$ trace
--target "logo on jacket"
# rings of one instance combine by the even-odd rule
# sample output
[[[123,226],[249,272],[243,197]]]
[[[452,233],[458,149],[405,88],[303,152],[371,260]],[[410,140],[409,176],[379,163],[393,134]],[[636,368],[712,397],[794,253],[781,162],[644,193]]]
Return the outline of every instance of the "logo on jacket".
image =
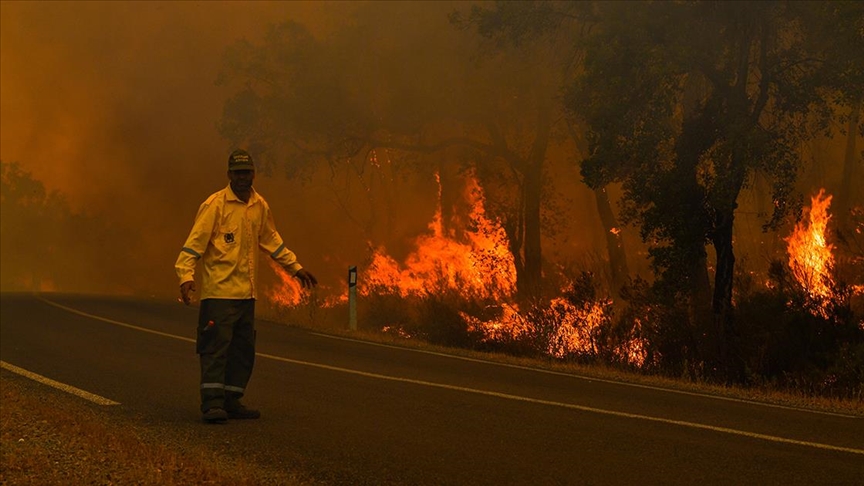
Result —
[[[224,239],[226,243],[230,244],[234,242],[235,241],[234,234],[232,233],[227,233],[224,235]]]

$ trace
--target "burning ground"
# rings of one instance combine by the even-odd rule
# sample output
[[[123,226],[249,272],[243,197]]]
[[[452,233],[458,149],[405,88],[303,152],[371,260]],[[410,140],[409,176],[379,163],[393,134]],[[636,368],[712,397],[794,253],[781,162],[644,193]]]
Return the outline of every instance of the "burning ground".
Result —
[[[541,300],[518,300],[512,256],[505,249],[510,248],[500,222],[486,214],[484,194],[475,177],[467,177],[463,198],[470,210],[461,240],[457,240],[442,221],[440,202],[426,233],[414,239],[412,250],[401,262],[388,255],[385,247],[377,247],[360,271],[359,292],[365,314],[360,326],[408,338],[416,338],[483,349],[501,349],[517,353],[591,362],[603,361],[646,370],[661,368],[666,358],[660,344],[649,341],[663,315],[631,294],[617,300],[586,271],[570,279],[563,274],[555,276],[562,287]],[[829,229],[831,196],[822,189],[815,196],[785,240],[785,263],[778,259],[770,276],[764,274],[758,287],[736,297],[746,306],[765,296],[787,300],[779,303],[783,313],[806,312],[833,331],[853,324],[864,332],[864,321],[837,322],[839,309],[852,309],[853,301],[861,302],[863,286],[837,283],[834,250]],[[280,308],[308,307],[310,298],[292,278],[277,269],[282,281],[267,297]],[[323,301],[325,307],[345,307],[348,302],[346,287],[342,292]],[[849,263],[860,267],[864,261],[860,256]],[[859,235],[864,228],[863,222],[855,229]],[[638,291],[638,284],[634,284],[632,292]]]

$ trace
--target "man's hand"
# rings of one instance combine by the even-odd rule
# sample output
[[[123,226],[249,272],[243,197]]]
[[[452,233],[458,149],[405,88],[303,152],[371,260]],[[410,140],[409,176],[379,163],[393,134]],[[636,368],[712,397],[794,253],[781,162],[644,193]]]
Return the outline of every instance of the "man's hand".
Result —
[[[318,283],[316,278],[311,273],[304,269],[301,269],[293,276],[299,280],[304,288],[309,289],[313,287]]]
[[[180,287],[181,297],[182,300],[185,305],[189,305],[191,301],[191,297],[190,293],[195,291],[196,287],[194,281],[188,281],[183,283]]]

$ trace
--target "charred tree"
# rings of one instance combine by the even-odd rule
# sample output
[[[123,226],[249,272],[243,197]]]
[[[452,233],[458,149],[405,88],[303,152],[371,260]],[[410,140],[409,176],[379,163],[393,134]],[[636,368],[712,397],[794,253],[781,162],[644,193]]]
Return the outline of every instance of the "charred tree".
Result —
[[[598,213],[604,232],[612,286],[612,297],[617,298],[619,292],[628,283],[629,273],[626,251],[623,244],[622,229],[614,212],[605,186],[592,187],[592,189]],[[589,154],[588,144],[582,131],[578,130],[574,124],[568,120],[567,126],[569,135],[575,144],[580,157],[583,161]]]
[[[540,290],[542,277],[541,216],[542,179],[551,126],[550,114],[548,108],[542,106],[538,111],[537,130],[530,154],[524,166],[524,196],[523,200],[524,208],[524,251],[525,273],[523,281],[518,284],[520,292],[524,295],[530,297],[538,295]]]
[[[621,229],[612,208],[607,191],[603,188],[593,188],[594,197],[600,219],[603,226],[613,288],[613,296],[617,296],[622,287],[626,284],[629,276],[626,253],[621,234]]]
[[[860,153],[857,149],[857,139],[861,131],[860,122],[860,114],[862,106],[862,94],[852,104],[848,123],[846,144],[843,169],[843,176],[840,189],[835,200],[837,219],[837,226],[844,232],[849,232],[850,211],[852,210],[853,187],[853,181],[857,180],[855,175],[860,171],[861,160]]]

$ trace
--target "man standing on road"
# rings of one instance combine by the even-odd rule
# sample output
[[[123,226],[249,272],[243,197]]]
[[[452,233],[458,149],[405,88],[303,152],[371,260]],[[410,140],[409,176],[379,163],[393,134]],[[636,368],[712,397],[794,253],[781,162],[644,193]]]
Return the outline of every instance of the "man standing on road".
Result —
[[[194,275],[197,262],[202,260],[201,293],[196,347],[201,366],[201,409],[204,421],[211,423],[224,422],[228,419],[258,419],[259,411],[247,408],[240,403],[253,368],[255,353],[254,311],[257,288],[256,273],[259,247],[302,283],[304,289],[317,285],[317,279],[299,264],[294,253],[287,249],[275,227],[268,203],[252,188],[255,172],[252,157],[244,150],[234,150],[228,160],[229,186],[213,194],[200,206],[192,229],[174,266],[180,281],[180,291],[183,302],[188,305],[195,290]]]

